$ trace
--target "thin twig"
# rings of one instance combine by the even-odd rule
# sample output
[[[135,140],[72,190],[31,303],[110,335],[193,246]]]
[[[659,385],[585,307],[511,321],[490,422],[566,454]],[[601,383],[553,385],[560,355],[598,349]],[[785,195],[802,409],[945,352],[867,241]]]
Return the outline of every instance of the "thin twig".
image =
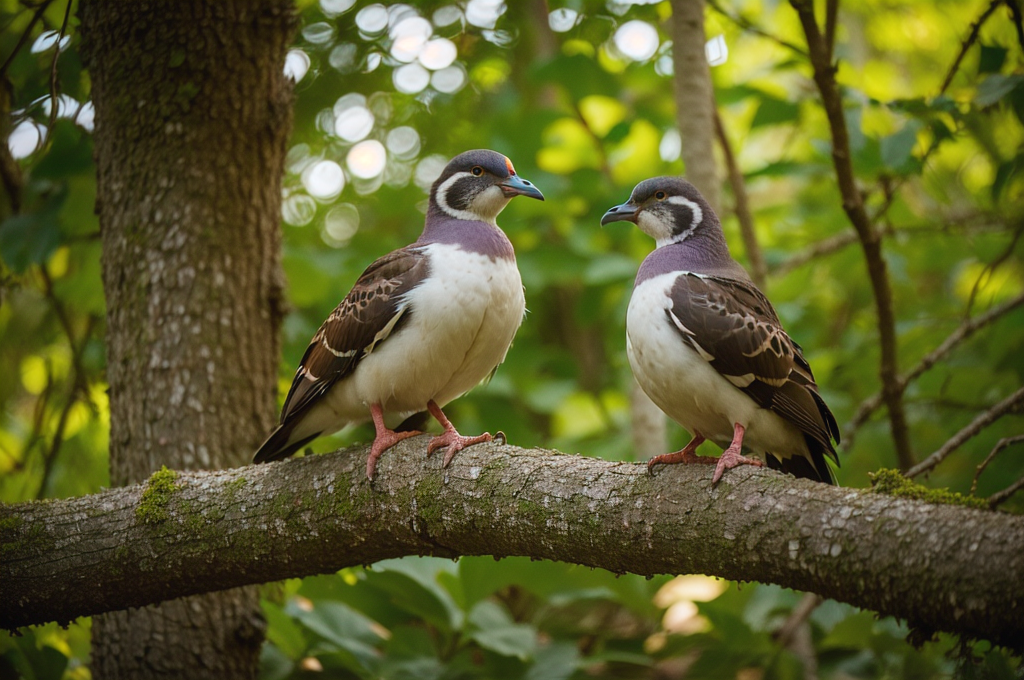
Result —
[[[12,52],[0,67],[0,77],[6,78],[7,70],[28,39],[35,25],[40,19],[52,0],[47,0],[40,4],[25,30],[20,37]]]
[[[933,469],[960,446],[992,423],[1024,402],[1024,388],[1021,388],[992,407],[974,418],[970,424],[960,430],[939,449],[922,461],[905,472],[905,476],[912,478]]]
[[[990,4],[971,27],[971,30],[968,36],[961,45],[961,49],[950,68],[940,88],[940,94],[945,92],[957,72],[962,61],[966,54],[976,41],[982,26],[987,20],[1003,2],[1003,0],[993,0]]]
[[[909,371],[900,377],[901,390],[905,390],[907,385],[947,356],[950,352],[980,329],[990,324],[1024,304],[1024,293],[964,322],[955,330],[936,348],[924,357]],[[848,448],[852,443],[856,431],[883,402],[881,393],[877,393],[861,402],[854,416],[843,429],[844,439],[843,446]]]
[[[801,600],[792,611],[790,615],[773,634],[774,639],[780,647],[785,648],[789,645],[798,629],[824,600],[821,596],[814,593],[806,593]]]
[[[1024,476],[1006,488],[992,495],[988,498],[989,508],[994,509],[1009,498],[1015,493],[1022,488],[1024,488]]]
[[[835,39],[838,11],[839,0],[827,0],[826,5],[825,34],[825,44],[829,61],[833,61],[834,53]]]
[[[707,4],[718,13],[732,22],[744,30],[750,32],[767,39],[794,52],[800,56],[807,57],[808,55],[806,51],[797,45],[781,38],[756,25],[750,20],[739,14],[733,15],[726,11],[717,0],[707,0]]]
[[[754,282],[759,288],[764,289],[767,276],[767,269],[762,250],[758,241],[745,184],[742,173],[739,168],[717,107],[713,107],[715,131],[725,159],[730,182],[735,199],[735,212],[751,269],[751,275]]]
[[[982,286],[982,282],[989,280],[999,266],[1000,266],[1012,255],[1021,236],[1024,232],[1024,221],[1021,221],[1014,232],[1013,236],[1007,246],[1001,254],[992,261],[985,265],[982,271],[976,279],[972,287],[964,313],[965,318],[970,316],[970,312],[977,295]]]
[[[1005,0],[1010,11],[1012,20],[1015,27],[1019,44],[1022,50],[1024,50],[1024,18],[1022,18],[1022,13],[1020,4],[1020,0]]]
[[[47,141],[51,137],[56,121],[59,107],[58,96],[57,64],[61,50],[61,44],[65,35],[69,19],[71,7],[71,0],[68,0],[63,19],[54,47],[54,55],[51,63],[50,82],[50,102],[51,108],[48,127],[46,133]]]
[[[858,238],[855,232],[844,231],[815,243],[771,268],[769,273],[773,276],[782,276],[816,259],[839,251],[857,242]]]
[[[823,37],[814,17],[813,0],[791,0],[791,4],[797,12],[806,37],[815,81],[820,93],[832,135],[832,157],[844,209],[859,238],[864,255],[876,305],[881,355],[879,370],[884,400],[889,413],[890,428],[900,469],[912,467],[914,461],[899,381],[897,345],[893,296],[886,263],[881,250],[881,234],[868,215],[854,175],[849,138],[841,95]]]
[[[999,441],[982,463],[978,465],[972,483],[970,492],[973,496],[977,489],[977,485],[981,474],[996,456],[1002,451],[1010,446],[1024,441],[1024,435],[1018,435],[1016,436],[1004,438]]]

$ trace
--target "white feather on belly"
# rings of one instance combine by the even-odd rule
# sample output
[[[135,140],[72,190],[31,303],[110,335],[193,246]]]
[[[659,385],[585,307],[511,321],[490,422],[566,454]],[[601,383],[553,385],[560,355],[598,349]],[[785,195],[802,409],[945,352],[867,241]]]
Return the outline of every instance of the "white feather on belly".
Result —
[[[429,279],[406,295],[410,317],[401,328],[362,360],[352,375],[334,387],[327,397],[328,406],[343,421],[352,422],[369,419],[369,404],[380,403],[386,412],[407,414],[426,409],[427,402],[432,399],[442,406],[479,384],[503,361],[525,313],[525,299],[520,275],[515,262],[464,251],[456,245],[432,244],[425,247],[432,263]]]
[[[649,278],[634,289],[627,311],[627,356],[638,383],[659,408],[691,433],[699,432],[723,448],[730,444],[733,434],[733,423],[737,422],[746,428],[743,445],[762,458],[768,450],[781,457],[807,453],[806,441],[799,429],[770,410],[761,408],[753,400],[725,378],[683,340],[679,333],[670,323],[666,312],[672,304],[668,294],[680,271]]]

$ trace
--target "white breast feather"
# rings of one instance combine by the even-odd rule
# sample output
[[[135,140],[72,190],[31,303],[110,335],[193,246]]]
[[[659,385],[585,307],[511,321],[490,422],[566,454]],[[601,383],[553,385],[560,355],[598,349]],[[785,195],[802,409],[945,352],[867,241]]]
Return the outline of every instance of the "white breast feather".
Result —
[[[345,422],[367,420],[369,404],[381,403],[386,412],[410,413],[426,409],[427,401],[432,399],[442,406],[479,384],[504,358],[525,313],[525,300],[520,274],[514,262],[500,258],[494,261],[484,255],[464,251],[456,245],[433,244],[424,247],[430,257],[431,269],[429,279],[406,295],[410,318],[358,365],[352,376],[335,386],[327,396],[331,409]]]
[[[806,452],[806,442],[798,428],[768,409],[763,409],[713,368],[706,359],[684,342],[679,331],[671,325],[667,311],[672,307],[668,293],[681,271],[649,278],[634,289],[627,311],[627,355],[636,380],[652,400],[670,417],[692,433],[698,431],[721,447],[729,446],[733,433],[733,423],[738,422],[747,429],[744,445],[761,458],[767,450],[782,456]]]

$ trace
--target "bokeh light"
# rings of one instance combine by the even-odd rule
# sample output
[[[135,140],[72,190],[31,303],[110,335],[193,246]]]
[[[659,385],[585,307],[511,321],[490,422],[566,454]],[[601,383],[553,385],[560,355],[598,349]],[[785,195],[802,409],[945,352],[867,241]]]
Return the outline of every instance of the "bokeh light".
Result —
[[[616,30],[613,40],[616,47],[622,55],[634,61],[645,61],[651,58],[657,50],[659,43],[659,37],[656,29],[649,23],[639,20],[632,20],[625,23]]]
[[[705,45],[705,54],[709,66],[717,66],[725,63],[728,59],[728,47],[723,34],[720,34],[707,41]]]
[[[43,137],[43,127],[32,121],[26,120],[14,127],[7,141],[10,152],[15,160],[25,158],[32,154],[38,147]]]
[[[432,20],[434,25],[440,27],[446,27],[462,20],[463,16],[462,11],[457,5],[448,5],[433,11]]]
[[[435,72],[431,77],[431,85],[440,92],[450,94],[456,92],[464,86],[467,80],[467,75],[461,64],[454,64],[446,68]]]
[[[438,154],[433,154],[422,159],[417,165],[414,175],[414,181],[418,187],[427,192],[430,187],[443,171],[448,161],[445,157]]]
[[[506,6],[504,0],[470,0],[467,4],[465,10],[465,17],[468,23],[477,27],[490,29],[494,27],[500,17],[506,10]]]
[[[397,90],[405,94],[414,94],[419,92],[426,88],[430,81],[430,73],[418,63],[413,62],[397,68],[393,71],[393,82]]]
[[[324,45],[328,43],[333,39],[334,33],[334,29],[331,24],[324,22],[317,22],[304,27],[302,31],[303,38],[309,42],[318,45]]]
[[[331,208],[324,218],[324,231],[323,236],[326,243],[335,247],[340,247],[348,243],[358,230],[360,222],[360,215],[356,206],[348,203],[343,203]]]
[[[358,49],[357,45],[351,43],[343,42],[337,44],[331,51],[328,57],[328,62],[331,67],[343,73],[347,73],[353,71],[357,65]]]
[[[388,12],[385,6],[381,4],[374,4],[363,8],[357,14],[355,19],[357,27],[363,32],[367,34],[372,35],[382,32],[387,26],[388,22]]]
[[[403,19],[392,28],[390,35],[392,39],[391,54],[397,60],[407,63],[416,59],[427,43],[433,29],[429,21],[419,16],[410,16]]]
[[[446,68],[454,62],[457,56],[457,48],[453,42],[445,38],[437,38],[426,42],[418,56],[419,62],[428,69],[433,70],[438,70]]]
[[[30,49],[30,53],[35,54],[41,53],[53,48],[57,41],[59,34],[58,30],[49,30],[42,33],[37,37]],[[60,39],[59,51],[62,51],[67,48],[70,41],[70,36],[66,35]]]
[[[309,55],[304,51],[300,49],[292,49],[287,53],[284,66],[284,75],[297,83],[302,80],[310,68],[311,62]]]
[[[375,119],[372,113],[363,106],[357,105],[343,109],[340,113],[336,113],[334,128],[335,133],[345,141],[354,142],[360,141],[369,135],[373,128]]]
[[[294,226],[303,226],[311,222],[315,215],[317,208],[315,200],[306,194],[296,193],[285,198],[282,204],[282,218],[288,224]]]
[[[550,12],[548,19],[549,26],[553,32],[560,33],[568,31],[576,25],[579,19],[579,14],[575,10],[568,8],[560,8]]]
[[[681,155],[681,138],[677,129],[673,128],[666,131],[662,137],[659,146],[659,154],[664,162],[673,162],[679,159]]]
[[[392,129],[388,134],[386,140],[386,146],[388,151],[394,156],[400,159],[408,160],[416,157],[419,152],[421,146],[421,142],[419,134],[414,127],[406,126],[402,126]]]
[[[324,14],[330,18],[336,17],[352,8],[355,4],[355,0],[319,0],[320,7]]]
[[[346,162],[349,170],[356,178],[367,179],[378,177],[384,169],[387,159],[387,153],[385,148],[378,140],[365,140],[353,146],[347,155]]]
[[[331,160],[321,160],[309,166],[302,174],[302,183],[309,195],[323,201],[328,201],[337,197],[341,192],[345,184],[344,172],[338,163]]]

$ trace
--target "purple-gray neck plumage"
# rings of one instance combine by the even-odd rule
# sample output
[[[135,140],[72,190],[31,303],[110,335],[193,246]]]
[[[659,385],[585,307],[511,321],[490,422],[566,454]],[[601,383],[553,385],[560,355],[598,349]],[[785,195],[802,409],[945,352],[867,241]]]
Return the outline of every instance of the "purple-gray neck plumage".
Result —
[[[635,286],[650,278],[668,273],[685,271],[705,275],[736,280],[750,281],[750,277],[741,265],[732,259],[720,227],[713,225],[704,224],[682,241],[673,243],[657,248],[645,258],[639,269],[635,282]]]
[[[511,260],[515,259],[514,249],[510,241],[500,228],[484,222],[455,219],[446,214],[431,201],[428,211],[424,229],[415,245],[425,245],[436,243],[459,245],[465,251],[483,254],[495,261],[499,258]]]

